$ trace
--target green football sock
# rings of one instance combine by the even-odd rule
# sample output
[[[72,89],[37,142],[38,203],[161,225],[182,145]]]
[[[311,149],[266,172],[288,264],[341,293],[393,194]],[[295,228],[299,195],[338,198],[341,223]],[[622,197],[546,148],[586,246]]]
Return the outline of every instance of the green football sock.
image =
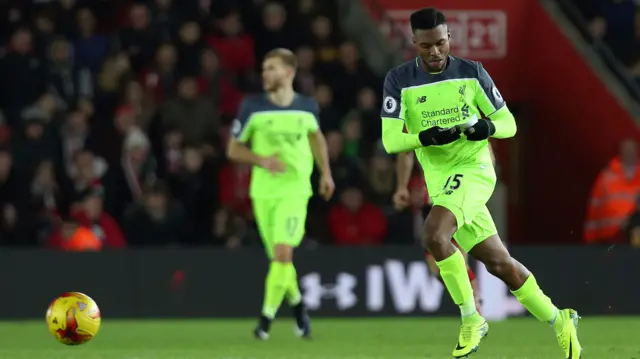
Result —
[[[283,299],[289,285],[292,274],[291,271],[292,266],[291,263],[284,263],[275,261],[271,261],[270,268],[266,279],[265,288],[265,294],[262,313],[267,318],[273,319],[275,316]]]
[[[555,320],[558,315],[558,310],[551,300],[540,288],[533,274],[530,274],[524,284],[518,289],[511,292],[525,308],[535,317],[540,321],[549,323],[551,325],[555,324]]]
[[[464,258],[460,251],[456,250],[454,254],[447,258],[437,263],[440,270],[440,274],[445,285],[455,304],[460,307],[463,322],[475,322],[483,319],[477,314],[472,286],[467,271],[467,266]]]
[[[291,280],[287,288],[286,293],[286,297],[290,306],[294,306],[298,305],[301,301],[302,297],[301,298],[301,293],[298,285],[297,272],[293,263],[289,263],[290,267],[289,271],[291,272]]]

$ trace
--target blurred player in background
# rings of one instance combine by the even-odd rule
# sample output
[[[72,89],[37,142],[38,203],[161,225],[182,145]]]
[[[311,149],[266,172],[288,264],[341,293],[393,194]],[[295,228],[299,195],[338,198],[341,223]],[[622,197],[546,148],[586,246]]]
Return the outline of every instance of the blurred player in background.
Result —
[[[382,141],[388,153],[415,152],[423,171],[433,206],[425,221],[423,233],[423,243],[435,260],[448,291],[461,310],[462,324],[457,344],[452,353],[455,358],[467,357],[476,351],[489,328],[486,321],[477,310],[464,256],[451,241],[452,236],[460,246],[475,258],[484,263],[489,272],[503,280],[515,296],[531,314],[554,329],[565,358],[579,359],[582,351],[577,335],[578,314],[572,309],[558,309],[539,287],[534,276],[521,264],[511,257],[498,235],[495,225],[486,205],[494,190],[496,178],[488,144],[488,138],[512,138],[516,132],[516,123],[498,89],[480,63],[450,56],[450,35],[444,14],[432,7],[415,11],[410,17],[414,44],[418,52],[416,58],[389,71],[385,79],[382,109]]]
[[[319,107],[315,100],[294,92],[292,85],[297,65],[296,56],[288,49],[275,49],[266,54],[263,64],[262,76],[265,93],[247,97],[242,103],[232,127],[233,138],[228,145],[228,157],[235,162],[253,164],[250,190],[256,221],[268,256],[271,261],[266,281],[263,307],[258,326],[253,332],[257,339],[268,339],[271,324],[285,296],[293,309],[299,334],[303,337],[310,337],[310,324],[298,285],[296,270],[292,262],[294,249],[299,245],[304,235],[308,200],[313,195],[310,179],[313,170],[314,160],[321,174],[319,194],[327,200],[331,198],[335,187],[329,165],[326,142],[317,122]]]
[[[394,207],[398,210],[402,210],[410,205],[410,192],[408,188],[414,165],[414,154],[410,152],[399,153],[396,162],[396,170],[397,188],[393,197]],[[480,312],[481,302],[479,295],[479,291],[475,274],[472,268],[467,263],[467,273],[473,289],[474,297],[477,311]],[[433,256],[426,252],[425,259],[430,272],[444,285],[445,284],[440,274],[439,268]],[[468,259],[468,255],[454,240],[453,242],[463,255],[466,262]],[[425,188],[425,204],[430,206],[432,203]]]

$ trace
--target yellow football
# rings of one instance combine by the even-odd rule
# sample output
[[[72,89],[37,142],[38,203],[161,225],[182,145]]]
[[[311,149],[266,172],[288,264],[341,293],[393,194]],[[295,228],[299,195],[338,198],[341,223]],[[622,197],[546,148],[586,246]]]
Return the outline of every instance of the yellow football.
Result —
[[[63,294],[52,302],[49,307],[46,314],[46,319],[49,331],[58,341],[66,345],[77,345],[85,343],[93,339],[98,332],[101,324],[101,313],[95,301],[85,294],[77,292],[68,292]]]

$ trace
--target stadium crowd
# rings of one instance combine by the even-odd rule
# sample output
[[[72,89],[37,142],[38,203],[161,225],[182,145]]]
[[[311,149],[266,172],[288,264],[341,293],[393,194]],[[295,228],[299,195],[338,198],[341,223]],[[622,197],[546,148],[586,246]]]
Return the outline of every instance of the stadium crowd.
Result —
[[[640,82],[640,54],[637,49],[640,43],[640,2],[636,0],[571,0],[588,21],[588,31],[595,38],[603,40],[615,56],[625,65],[629,68],[632,75]]]
[[[378,109],[382,81],[360,57],[358,47],[340,31],[336,2],[315,0],[144,0],[36,0],[1,3],[0,97],[0,245],[73,249],[175,244],[241,247],[260,243],[253,220],[248,190],[250,167],[229,163],[224,156],[229,126],[245,94],[261,91],[260,70],[263,55],[277,46],[294,49],[300,62],[295,84],[298,92],[315,97],[321,107],[320,124],[327,138],[337,191],[331,204],[315,198],[310,203],[305,245],[328,244],[346,245],[415,244],[425,209],[423,178],[417,171],[410,184],[413,207],[399,213],[392,208],[390,199],[395,189],[394,160],[381,148]],[[640,214],[634,215],[640,186],[635,143],[621,146],[621,155],[609,164],[595,183],[585,225],[586,243],[618,243],[629,238],[640,246]],[[621,59],[634,68],[640,26],[636,21],[638,6],[634,1],[594,0],[577,2],[590,20],[593,34],[604,39]]]
[[[321,107],[320,124],[326,135],[338,191],[331,204],[312,199],[308,223],[308,246],[320,243],[375,245],[397,240],[413,243],[424,203],[424,184],[418,174],[413,182],[414,208],[398,214],[389,208],[394,187],[393,159],[386,155],[379,142],[378,98],[382,81],[360,60],[358,48],[340,33],[334,2],[313,0],[271,2],[258,0],[188,0],[110,1],[43,0],[3,2],[3,53],[0,62],[1,91],[0,162],[0,244],[7,246],[42,246],[71,250],[113,248],[138,245],[201,244],[236,248],[259,243],[248,196],[249,167],[228,163],[223,155],[230,123],[244,94],[260,91],[261,56],[274,47],[293,48],[300,59],[295,86],[303,94],[315,96]]]
[[[603,169],[594,183],[588,205],[583,235],[586,243],[610,245],[629,242],[636,247],[640,247],[640,170],[637,143],[631,139],[620,144],[619,155],[612,159]],[[640,55],[638,51],[640,43],[640,2],[636,0],[570,0],[588,21],[587,30],[594,38],[602,40],[620,62],[628,68],[631,75],[640,83]]]

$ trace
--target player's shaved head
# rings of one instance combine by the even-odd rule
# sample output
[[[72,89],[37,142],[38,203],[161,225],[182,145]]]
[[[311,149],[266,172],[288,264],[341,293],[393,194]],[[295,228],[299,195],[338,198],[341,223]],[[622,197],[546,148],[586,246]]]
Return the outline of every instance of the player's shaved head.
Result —
[[[443,71],[447,64],[447,59],[450,51],[449,40],[450,38],[445,15],[440,11],[435,8],[424,8],[414,12],[410,16],[410,22],[413,33],[413,42],[417,50],[422,61],[423,68],[429,72],[438,72]]]
[[[432,8],[425,8],[418,10],[414,12],[410,15],[410,22],[412,31],[421,30],[430,30],[442,25],[446,25],[446,18],[444,14],[435,8],[431,7]]]

